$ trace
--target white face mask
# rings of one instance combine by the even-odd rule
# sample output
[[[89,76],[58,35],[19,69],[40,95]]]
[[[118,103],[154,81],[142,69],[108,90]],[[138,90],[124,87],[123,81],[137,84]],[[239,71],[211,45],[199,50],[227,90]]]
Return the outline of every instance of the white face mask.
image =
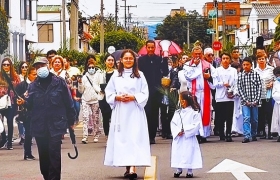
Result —
[[[92,75],[95,73],[95,68],[91,69],[88,69],[88,73]]]
[[[49,70],[47,66],[43,66],[45,67],[40,67],[37,71],[37,73],[38,77],[43,78],[44,78],[48,77],[49,73]]]

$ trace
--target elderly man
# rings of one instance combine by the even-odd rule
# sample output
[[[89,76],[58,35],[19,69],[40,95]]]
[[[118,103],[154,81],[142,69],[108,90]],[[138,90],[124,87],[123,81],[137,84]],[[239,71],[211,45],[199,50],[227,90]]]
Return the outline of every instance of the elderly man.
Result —
[[[207,48],[205,49],[204,50],[204,54],[205,60],[211,64],[212,64],[213,67],[217,68],[217,62],[213,60],[215,60],[214,53],[213,49],[211,48]]]
[[[211,130],[211,104],[212,98],[211,93],[211,89],[214,89],[213,83],[213,79],[216,78],[216,71],[214,67],[208,62],[203,59],[203,56],[201,47],[197,46],[195,47],[194,47],[192,51],[192,55],[193,57],[191,61],[187,62],[185,67],[184,68],[184,72],[186,79],[191,83],[188,83],[190,87],[187,87],[191,90],[192,94],[196,96],[201,108],[202,123],[204,132],[200,132],[201,137],[201,142],[206,142],[206,137],[210,136]]]
[[[44,179],[47,180],[53,179],[54,180],[61,180],[61,136],[66,133],[66,129],[74,124],[76,114],[71,96],[65,80],[51,73],[48,66],[48,62],[47,58],[43,57],[35,60],[33,65],[37,71],[37,77],[34,82],[30,84],[26,93],[25,94],[25,99],[17,99],[17,105],[25,105],[30,113],[31,134],[36,140],[39,156],[40,169]]]

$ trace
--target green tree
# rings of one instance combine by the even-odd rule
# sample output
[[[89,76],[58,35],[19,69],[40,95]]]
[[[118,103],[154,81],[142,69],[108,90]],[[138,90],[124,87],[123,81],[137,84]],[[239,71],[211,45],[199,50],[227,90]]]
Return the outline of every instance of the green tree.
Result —
[[[278,20],[278,23],[275,29],[274,42],[276,42],[280,40],[280,17]]]
[[[118,51],[118,49],[122,49],[129,48],[135,50],[133,51],[137,51],[143,46],[143,42],[138,38],[134,35],[128,32],[121,30],[117,31],[113,31],[106,33],[105,32],[104,39],[105,49],[106,49],[110,46],[114,46]],[[100,36],[98,35],[94,37],[90,43],[91,47],[98,52],[100,51]]]
[[[176,43],[182,47],[186,42],[187,44],[187,30],[188,32],[187,25],[189,20],[189,30],[190,44],[192,44],[196,41],[198,40],[204,44],[207,45],[211,45],[211,36],[206,34],[206,30],[210,28],[209,21],[210,21],[208,18],[201,16],[198,12],[194,10],[195,11],[190,11],[186,14],[175,14],[172,18],[170,15],[166,17],[163,21],[163,24],[159,24],[157,27],[155,32],[157,35],[156,39],[166,39],[174,41]]]
[[[111,32],[116,30],[115,27],[116,29],[115,20],[115,16],[114,18],[113,14],[110,14],[105,17],[104,18],[104,32]],[[100,15],[95,15],[92,20],[90,26],[90,33],[95,36],[100,34],[100,23],[101,19]],[[117,26],[117,30],[124,30],[120,23]]]
[[[8,22],[7,18],[6,13],[2,7],[0,7],[0,54],[3,54],[6,49],[7,49],[9,40],[9,33],[8,29],[9,29],[7,24]]]

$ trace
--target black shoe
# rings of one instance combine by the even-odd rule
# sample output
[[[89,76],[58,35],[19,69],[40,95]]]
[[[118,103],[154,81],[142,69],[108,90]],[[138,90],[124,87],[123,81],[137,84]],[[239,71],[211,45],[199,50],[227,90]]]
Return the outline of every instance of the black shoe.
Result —
[[[156,144],[155,139],[150,139],[150,144]]]
[[[133,180],[137,178],[137,174],[135,173],[129,173],[128,176],[129,180]]]
[[[224,135],[223,137],[222,135],[220,138],[220,141],[224,141],[225,139]]]
[[[201,143],[206,143],[207,141],[207,139],[203,137],[201,139]]]
[[[174,174],[174,178],[179,178],[182,173],[183,172],[175,172]]]
[[[187,172],[186,177],[187,178],[193,178],[193,174],[188,174]]]
[[[124,174],[124,178],[129,178],[129,171],[126,171]]]
[[[35,157],[32,155],[24,155],[24,160],[35,160]]]
[[[219,136],[219,131],[214,131],[214,136]]]
[[[162,136],[163,139],[167,138],[167,134],[165,133],[163,133]]]
[[[252,137],[252,141],[257,141],[257,139],[254,135],[254,137]]]
[[[226,137],[225,141],[228,142],[232,142],[232,138],[229,136],[230,137]]]
[[[277,140],[277,142],[280,142],[280,135]]]
[[[21,139],[19,143],[19,145],[20,145],[24,144],[25,140],[26,139],[22,138]]]
[[[170,133],[170,135],[167,135],[166,139],[173,139],[173,137]]]
[[[12,145],[7,145],[7,150],[13,150],[13,149]]]
[[[244,138],[242,142],[243,143],[249,143],[251,141],[247,138]]]

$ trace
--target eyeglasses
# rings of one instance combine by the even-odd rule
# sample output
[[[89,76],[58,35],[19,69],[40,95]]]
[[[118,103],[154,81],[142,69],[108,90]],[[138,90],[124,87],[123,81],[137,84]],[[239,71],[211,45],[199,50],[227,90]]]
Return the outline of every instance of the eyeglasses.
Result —
[[[133,61],[135,59],[132,57],[124,57],[123,60],[128,61]]]
[[[208,57],[213,56],[215,55],[213,54],[208,54]]]
[[[22,66],[21,69],[27,69],[29,67],[27,66]]]
[[[96,67],[88,67],[88,69],[94,69]]]
[[[10,64],[4,63],[3,62],[2,66],[6,66],[6,67],[10,66]]]

